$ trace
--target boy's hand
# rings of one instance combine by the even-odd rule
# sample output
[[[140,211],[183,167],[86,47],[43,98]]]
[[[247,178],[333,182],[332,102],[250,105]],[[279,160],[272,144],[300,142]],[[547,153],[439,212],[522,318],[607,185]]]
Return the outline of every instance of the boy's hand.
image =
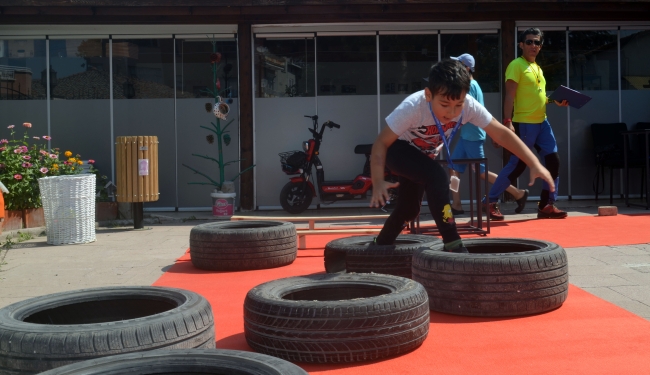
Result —
[[[540,178],[548,183],[550,192],[554,192],[555,188],[554,181],[549,171],[544,167],[540,163],[535,166],[529,166],[530,170],[530,178],[529,186],[532,186],[534,183],[536,178]]]
[[[399,182],[389,182],[383,180],[376,184],[373,183],[372,191],[372,195],[370,203],[370,207],[383,207],[386,203],[386,201],[390,199],[390,194],[388,193],[388,189],[395,188],[399,186]]]

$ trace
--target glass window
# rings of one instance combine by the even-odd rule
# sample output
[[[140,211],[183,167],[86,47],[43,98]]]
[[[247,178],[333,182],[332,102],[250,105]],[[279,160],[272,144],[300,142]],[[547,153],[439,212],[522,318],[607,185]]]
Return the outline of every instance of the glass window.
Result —
[[[205,90],[213,88],[215,82],[219,80],[221,95],[225,98],[236,98],[238,94],[237,86],[238,78],[237,45],[234,40],[219,39],[212,41],[205,39],[177,39],[176,43],[177,75],[177,85],[178,89],[177,98],[212,98],[212,94]],[[220,56],[220,60],[217,64],[216,78],[209,59],[214,49]]]
[[[45,87],[46,83],[46,40],[0,40],[0,100],[26,100],[45,99],[47,95]]]
[[[286,39],[277,39],[255,38],[255,97],[260,98],[287,97],[314,97],[314,38]]]
[[[617,31],[613,30],[595,30],[591,31],[570,31],[569,35],[570,51],[569,71],[571,87],[578,90],[618,90],[618,70],[617,47]]]
[[[442,58],[455,57],[465,53],[471,54],[475,59],[476,66],[473,76],[479,83],[484,93],[499,92],[500,88],[500,69],[499,65],[500,59],[499,34],[496,33],[492,34],[441,34],[441,48]]]
[[[423,78],[428,76],[429,70],[432,64],[438,61],[438,35],[380,35],[380,94],[396,94],[400,95],[409,94],[423,89],[425,83]]]
[[[326,36],[318,37],[317,44],[318,68],[317,80],[318,96],[347,95],[377,95],[377,69],[376,36]]]
[[[108,40],[96,39],[68,39],[64,40],[50,40],[50,81],[51,99],[109,99],[109,77]]]
[[[115,99],[141,99],[174,98],[173,51],[173,39],[134,39],[124,40],[114,39],[113,44],[113,63],[114,95]]]
[[[566,31],[544,31],[544,43],[541,50],[536,59],[536,62],[541,68],[546,81],[546,92],[554,91],[561,85],[566,85]]]
[[[650,90],[650,66],[647,59],[640,57],[650,51],[650,30],[621,30],[621,64],[622,90]]]

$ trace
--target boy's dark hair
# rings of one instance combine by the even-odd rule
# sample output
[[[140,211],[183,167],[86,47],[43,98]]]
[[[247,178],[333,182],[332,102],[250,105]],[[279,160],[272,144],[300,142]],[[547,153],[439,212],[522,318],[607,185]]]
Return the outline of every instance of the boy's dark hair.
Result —
[[[521,33],[519,38],[519,42],[525,42],[527,34],[528,35],[532,35],[539,36],[541,41],[543,42],[544,38],[544,33],[538,28],[528,28]]]
[[[460,61],[447,58],[438,62],[431,67],[428,82],[428,87],[433,96],[438,95],[443,95],[453,100],[459,100],[461,95],[469,92],[470,88],[471,77],[465,65]]]

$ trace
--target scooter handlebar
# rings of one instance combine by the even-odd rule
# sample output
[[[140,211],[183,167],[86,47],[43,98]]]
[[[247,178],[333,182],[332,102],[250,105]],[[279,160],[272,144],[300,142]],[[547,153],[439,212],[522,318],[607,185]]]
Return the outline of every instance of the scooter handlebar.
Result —
[[[328,121],[325,125],[330,127],[331,128],[337,128],[337,130],[341,126],[331,121]]]

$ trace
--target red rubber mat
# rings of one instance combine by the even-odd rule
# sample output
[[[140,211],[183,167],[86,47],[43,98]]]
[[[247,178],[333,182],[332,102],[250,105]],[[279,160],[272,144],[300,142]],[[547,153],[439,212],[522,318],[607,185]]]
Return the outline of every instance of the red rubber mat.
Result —
[[[349,375],[405,374],[411,375],[452,374],[591,374],[641,374],[650,372],[650,322],[571,285],[568,299],[562,307],[547,313],[531,316],[512,318],[480,318],[462,317],[432,312],[429,336],[419,349],[402,356],[376,362],[341,365],[322,365],[298,364],[312,374]],[[211,303],[215,318],[217,348],[251,350],[246,343],[243,331],[243,301],[248,290],[261,283],[279,278],[323,272],[323,247],[325,243],[340,236],[319,235],[308,239],[309,250],[300,250],[296,261],[288,266],[265,270],[234,272],[210,272],[194,268],[187,253],[154,284],[192,290],[205,296]],[[516,222],[499,225],[491,236],[505,236],[547,239],[564,245],[581,242],[577,246],[621,244],[623,240],[644,242],[639,234],[631,233],[642,227],[635,220],[645,222],[645,237],[649,236],[648,217],[624,217],[620,216],[610,218],[572,218],[554,221]],[[569,225],[573,228],[560,229],[551,237],[549,227],[558,228]],[[504,230],[521,226],[529,229]]]

